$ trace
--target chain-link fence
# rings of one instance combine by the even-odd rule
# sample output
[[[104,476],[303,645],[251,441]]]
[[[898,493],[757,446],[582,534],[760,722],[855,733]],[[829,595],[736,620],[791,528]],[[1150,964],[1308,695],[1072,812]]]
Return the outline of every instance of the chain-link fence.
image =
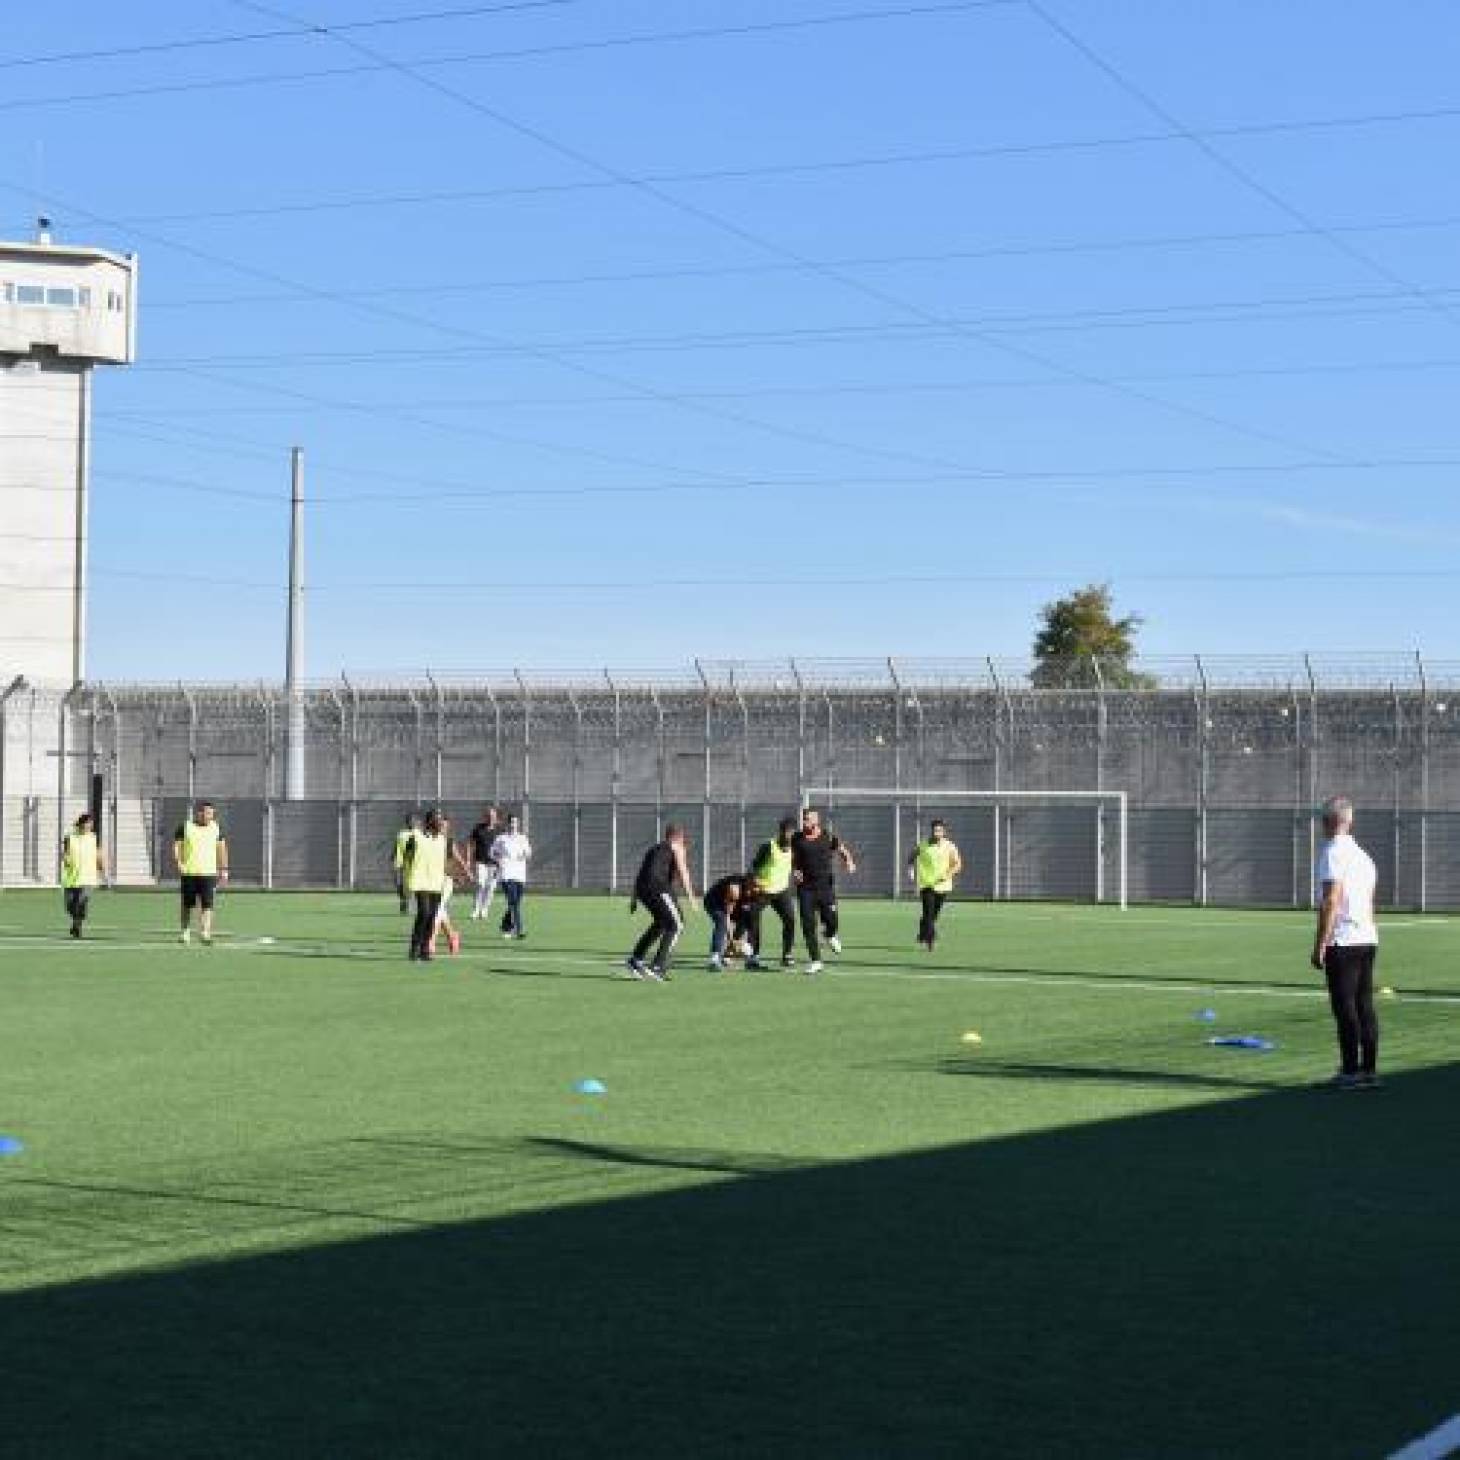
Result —
[[[17,683],[0,706],[0,883],[53,881],[60,828],[94,799],[120,881],[167,879],[172,832],[188,800],[205,795],[219,804],[238,880],[273,887],[385,887],[394,832],[411,807],[443,805],[463,833],[488,801],[521,811],[534,844],[537,886],[599,890],[625,887],[643,849],[669,819],[688,827],[701,876],[736,870],[808,786],[818,786],[863,861],[846,892],[888,896],[899,883],[892,829],[938,811],[950,819],[973,871],[969,891],[987,896],[1092,898],[1110,894],[1109,848],[1095,804],[938,805],[938,792],[1123,791],[1128,799],[1129,894],[1132,900],[1307,906],[1318,800],[1341,791],[1357,804],[1360,837],[1378,861],[1385,903],[1420,908],[1460,907],[1460,665],[1396,657],[1147,660],[1134,678],[1087,663],[1032,681],[1030,664],[998,660],[700,663],[679,674],[492,675],[478,678],[348,679],[308,688],[294,707],[277,685],[85,685],[64,694]],[[305,798],[283,798],[291,722],[302,729]],[[837,814],[836,786],[887,788],[885,813],[864,801]]]

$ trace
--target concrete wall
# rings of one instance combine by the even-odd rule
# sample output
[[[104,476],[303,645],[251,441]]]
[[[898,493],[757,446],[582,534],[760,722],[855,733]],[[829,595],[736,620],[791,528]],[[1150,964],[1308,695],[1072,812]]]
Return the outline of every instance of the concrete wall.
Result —
[[[82,626],[78,621],[76,592],[79,476],[84,464],[83,444],[87,431],[89,369],[75,362],[0,358],[0,676],[6,684],[18,673],[37,681],[67,684],[77,677]]]

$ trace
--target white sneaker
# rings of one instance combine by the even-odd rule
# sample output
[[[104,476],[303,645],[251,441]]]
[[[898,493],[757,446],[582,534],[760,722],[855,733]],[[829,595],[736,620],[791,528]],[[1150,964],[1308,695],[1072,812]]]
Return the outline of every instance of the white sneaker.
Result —
[[[842,944],[838,936],[833,935],[828,938],[828,945],[834,954],[840,955],[843,951]]]
[[[631,976],[636,979],[643,980],[647,972],[647,966],[639,959],[631,956],[625,959],[624,966]]]
[[[725,962],[722,956],[716,955],[712,955],[708,961],[708,970],[716,972],[722,972],[725,968]]]
[[[190,943],[191,939],[190,929],[183,929],[180,934],[179,942],[185,945]]]
[[[814,960],[807,965],[805,971],[809,975],[813,975],[821,973],[824,969],[824,963],[820,960]]]

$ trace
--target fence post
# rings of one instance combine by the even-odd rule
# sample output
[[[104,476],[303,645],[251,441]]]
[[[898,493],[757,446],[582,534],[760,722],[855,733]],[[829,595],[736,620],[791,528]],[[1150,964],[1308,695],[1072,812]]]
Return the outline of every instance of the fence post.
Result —
[[[1318,829],[1313,817],[1313,809],[1318,803],[1318,744],[1318,681],[1313,672],[1313,660],[1304,653],[1302,665],[1308,673],[1308,867],[1312,867],[1318,855]],[[1307,875],[1308,891],[1308,905],[1314,905],[1313,872]]]
[[[261,833],[262,837],[261,858],[261,874],[263,885],[267,890],[274,887],[274,860],[275,838],[274,803],[275,730],[273,697],[269,691],[261,687],[260,692],[264,713],[264,780],[261,810]]]
[[[0,695],[0,888],[5,887],[6,799],[8,791],[8,739],[9,731],[8,710],[9,702],[14,695],[26,686],[26,680],[18,673]]]
[[[891,886],[891,895],[894,901],[900,897],[900,875],[902,863],[902,808],[901,801],[903,733],[903,694],[894,659],[889,655],[887,665],[893,686],[894,704],[894,732],[893,783],[894,787]]]
[[[610,787],[610,861],[609,892],[616,892],[618,888],[618,877],[619,807],[621,788],[621,695],[607,669],[603,671],[612,698],[612,737]]]
[[[796,793],[798,801],[806,785],[806,734],[807,722],[805,686],[795,659],[791,658],[789,662],[793,678],[797,687],[797,782]]]
[[[656,839],[663,836],[663,809],[666,773],[666,740],[665,717],[657,686],[650,686],[651,701],[657,715],[656,760]]]
[[[1195,831],[1196,871],[1196,901],[1203,907],[1209,905],[1209,841],[1210,743],[1212,724],[1209,685],[1200,655],[1194,658],[1198,679],[1193,701],[1197,713],[1198,747],[1197,810]]]
[[[712,787],[712,724],[713,698],[709,681],[700,660],[697,656],[693,662],[701,683],[703,698],[703,788],[701,839],[701,889],[708,887],[710,880],[711,801]]]
[[[1416,662],[1421,694],[1419,740],[1419,908],[1421,912],[1427,911],[1428,873],[1429,758],[1430,700],[1426,673],[1421,654],[1416,651]]]
[[[342,672],[341,677],[350,698],[350,736],[349,759],[347,852],[347,885],[352,890],[356,889],[358,882],[359,755],[360,713],[358,692]]]
[[[1102,792],[1105,787],[1105,760],[1107,721],[1106,687],[1098,655],[1091,655],[1091,662],[1096,684],[1096,730],[1094,750],[1095,789]],[[1095,899],[1097,904],[1105,902],[1105,856],[1107,835],[1105,802],[1101,797],[1096,804],[1096,876]]]
[[[530,832],[531,782],[531,700],[526,681],[520,670],[514,669],[513,673],[519,688],[522,705],[522,782],[521,811],[522,825],[525,832]]]
[[[735,696],[741,719],[741,737],[739,813],[739,841],[738,868],[744,869],[748,862],[748,853],[746,833],[747,804],[749,796],[750,772],[750,739],[748,706],[735,675],[733,664],[730,670],[730,683]]]
[[[426,677],[431,688],[435,706],[432,759],[433,765],[433,802],[440,807],[444,794],[443,741],[444,733],[444,697],[441,689],[427,669]]]
[[[345,888],[348,884],[347,822],[348,816],[348,759],[346,751],[347,716],[343,698],[330,686],[328,693],[336,708],[338,727],[337,753],[336,824],[337,856],[336,861],[336,888]]]
[[[574,714],[574,733],[571,776],[572,815],[571,864],[569,878],[569,886],[576,891],[580,886],[581,808],[581,753],[583,717],[581,704],[575,691],[570,686],[567,690],[569,702]]]
[[[109,879],[115,883],[117,877],[118,854],[120,843],[117,826],[119,806],[119,788],[122,760],[122,719],[116,699],[108,687],[103,686],[101,692],[106,698],[111,719],[112,731],[107,780],[107,832],[105,838]]]
[[[1393,729],[1392,778],[1392,837],[1393,883],[1391,891],[1391,902],[1398,906],[1401,885],[1401,760],[1403,745],[1403,721],[1399,688],[1397,684],[1392,685],[1394,721]]]

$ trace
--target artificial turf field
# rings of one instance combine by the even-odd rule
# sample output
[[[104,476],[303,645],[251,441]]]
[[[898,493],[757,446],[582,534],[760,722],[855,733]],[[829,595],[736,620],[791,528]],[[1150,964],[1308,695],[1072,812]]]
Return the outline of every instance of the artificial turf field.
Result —
[[[0,1313],[4,1455],[596,1455],[1383,1456],[1460,1410],[1460,921],[1391,916],[1382,952],[1385,1091],[1338,1094],[1309,1088],[1334,1068],[1331,1020],[1307,961],[1310,918],[1280,913],[952,904],[935,956],[913,947],[914,909],[877,902],[844,907],[846,954],[825,977],[702,973],[703,918],[692,921],[673,984],[660,988],[615,976],[633,927],[621,900],[530,898],[525,943],[468,922],[462,957],[406,964],[404,923],[389,896],[232,893],[221,900],[216,946],[177,946],[172,895],[102,894],[83,945],[64,938],[58,893],[0,893],[0,1130],[26,1147],[0,1162]],[[1269,1035],[1273,1053],[1208,1048],[1212,1031]],[[606,1095],[575,1094],[582,1078],[603,1080]]]

